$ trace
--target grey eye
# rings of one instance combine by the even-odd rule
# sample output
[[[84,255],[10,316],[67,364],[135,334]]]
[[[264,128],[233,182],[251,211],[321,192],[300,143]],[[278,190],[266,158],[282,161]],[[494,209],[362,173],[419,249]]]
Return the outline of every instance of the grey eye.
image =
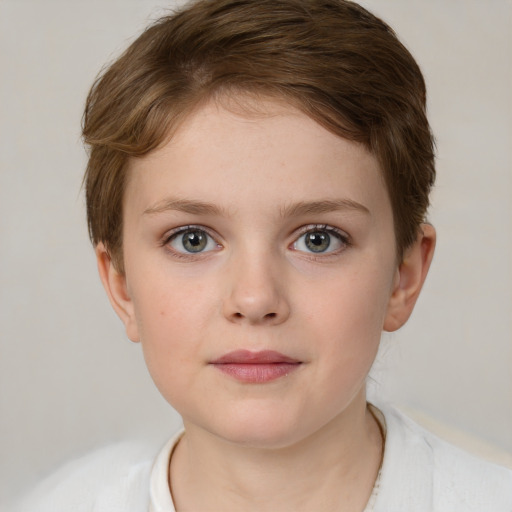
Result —
[[[312,228],[312,229],[302,234],[292,245],[293,249],[302,252],[319,254],[326,253],[326,254],[335,252],[342,249],[348,245],[348,240],[345,235],[334,230],[334,228]]]
[[[216,248],[217,246],[216,242],[204,230],[192,228],[178,233],[172,237],[170,244],[172,248],[181,253],[197,253],[210,251]]]
[[[317,231],[315,232],[311,232],[304,235],[304,241],[305,245],[310,251],[318,253],[326,251],[329,247],[331,243],[331,239],[330,235],[326,232]]]

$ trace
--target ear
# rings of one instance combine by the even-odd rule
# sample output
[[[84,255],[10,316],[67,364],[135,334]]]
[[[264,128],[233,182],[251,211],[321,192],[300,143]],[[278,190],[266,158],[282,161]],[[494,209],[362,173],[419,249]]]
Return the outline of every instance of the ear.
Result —
[[[139,333],[134,311],[134,306],[128,291],[125,274],[117,270],[110,255],[105,247],[103,243],[99,243],[95,248],[98,269],[101,280],[111,304],[117,314],[125,325],[126,334],[131,341],[136,342],[140,341]]]
[[[436,233],[434,227],[429,224],[422,224],[417,238],[413,245],[407,249],[402,262],[398,268],[384,323],[384,331],[395,331],[404,325],[410,316],[421,290],[426,277],[433,257],[436,240]]]

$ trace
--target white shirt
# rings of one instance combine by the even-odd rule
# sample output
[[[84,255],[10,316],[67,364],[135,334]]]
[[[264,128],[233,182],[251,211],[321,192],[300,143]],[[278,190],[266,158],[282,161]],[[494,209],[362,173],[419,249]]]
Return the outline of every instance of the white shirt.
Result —
[[[427,432],[393,408],[379,406],[385,418],[387,432],[381,477],[377,487],[373,512],[512,512],[512,471],[475,458],[439,439]],[[122,444],[102,450],[68,465],[45,481],[22,503],[14,509],[18,512],[175,512],[168,482],[169,461],[173,450],[182,434],[178,432],[154,458],[147,450],[134,445]]]

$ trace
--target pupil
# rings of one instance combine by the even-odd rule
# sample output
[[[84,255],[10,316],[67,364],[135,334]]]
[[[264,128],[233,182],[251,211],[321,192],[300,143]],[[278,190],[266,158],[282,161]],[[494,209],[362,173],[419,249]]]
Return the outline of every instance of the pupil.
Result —
[[[330,237],[327,233],[323,232],[314,232],[306,235],[306,246],[313,252],[324,252],[329,247],[330,243]]]
[[[203,232],[195,231],[193,232],[188,232],[183,235],[183,245],[188,252],[199,252],[205,248],[207,240]]]

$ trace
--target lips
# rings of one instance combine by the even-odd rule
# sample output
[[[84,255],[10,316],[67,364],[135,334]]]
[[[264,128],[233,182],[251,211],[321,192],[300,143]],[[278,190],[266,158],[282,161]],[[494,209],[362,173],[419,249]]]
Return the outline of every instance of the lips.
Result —
[[[263,383],[272,381],[288,375],[297,369],[302,363],[300,361],[275,351],[264,351],[254,352],[246,350],[237,350],[226,354],[210,362],[211,365],[225,374],[241,382],[248,383]]]

